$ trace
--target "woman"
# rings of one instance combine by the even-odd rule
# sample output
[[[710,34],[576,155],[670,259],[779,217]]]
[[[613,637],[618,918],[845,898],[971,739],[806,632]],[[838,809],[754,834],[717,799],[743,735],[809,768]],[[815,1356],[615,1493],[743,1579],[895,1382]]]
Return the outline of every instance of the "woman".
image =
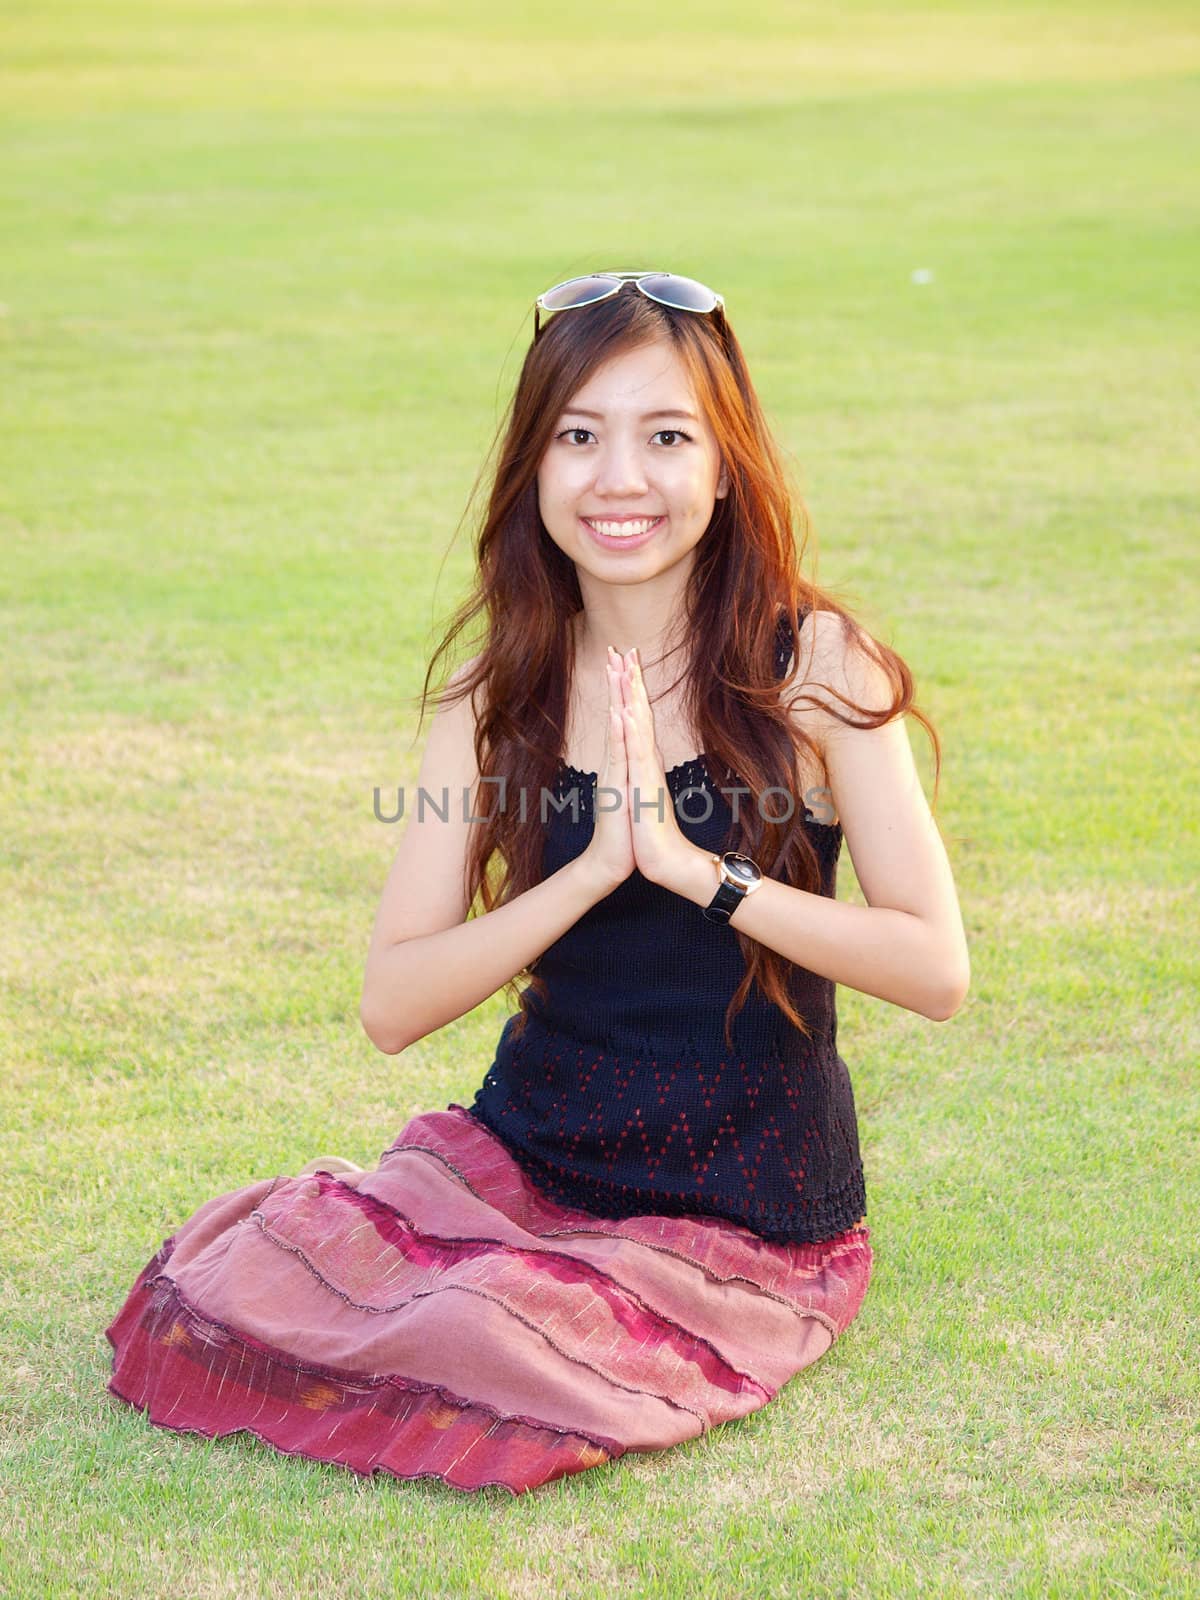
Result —
[[[372,1042],[393,1056],[508,986],[518,1002],[473,1102],[414,1116],[370,1171],[333,1157],[209,1200],[159,1248],[108,1331],[115,1353],[111,1391],[165,1426],[217,1436],[245,1428],[285,1452],[474,1490],[493,1483],[517,1493],[637,1450],[658,1450],[757,1409],[828,1349],[860,1310],[873,1264],[853,1094],[836,1042],[835,984],[844,983],[937,1020],[952,1016],[968,988],[968,956],[950,868],[916,772],[902,718],[916,712],[907,666],[800,573],[784,474],[720,296],[689,279],[663,274],[595,274],[543,294],[504,435],[480,541],[478,580],[428,669],[474,616],[484,616],[482,649],[454,674],[432,723],[406,828],[382,897],[366,965],[360,1015]],[[868,906],[838,903],[834,880],[844,832]]]

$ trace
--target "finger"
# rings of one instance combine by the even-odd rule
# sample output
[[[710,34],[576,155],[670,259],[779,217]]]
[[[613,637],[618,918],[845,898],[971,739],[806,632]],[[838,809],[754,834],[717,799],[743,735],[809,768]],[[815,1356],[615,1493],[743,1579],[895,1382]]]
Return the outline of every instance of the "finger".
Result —
[[[646,743],[652,727],[652,719],[636,646],[619,657],[622,667],[621,676],[624,706],[633,713],[632,729],[639,742],[639,755],[644,756]],[[629,730],[627,727],[627,743]]]
[[[616,775],[623,777],[627,763],[627,752],[621,711],[614,706],[610,711],[612,764]]]
[[[619,736],[621,729],[621,714],[623,703],[620,682],[619,656],[610,644],[607,670],[609,693],[609,724]]]
[[[635,662],[630,674],[630,694],[629,703],[633,708],[639,729],[646,736],[653,725],[653,718],[640,668]]]
[[[636,647],[630,652],[632,659],[630,673],[630,680],[634,704],[642,711],[649,713],[649,700]]]
[[[620,677],[619,658],[609,645],[609,657],[606,667],[609,701],[609,708],[618,707],[623,703],[620,691]]]
[[[626,676],[629,681],[629,697],[631,702],[637,692],[637,664],[635,664],[634,651],[630,650],[626,655],[626,660],[623,665],[626,669]]]
[[[641,733],[634,707],[626,705],[622,712],[624,743],[631,761],[640,763],[643,755]]]
[[[609,669],[609,686],[610,690],[609,709],[609,720],[613,735],[613,746],[616,757],[622,765],[626,758],[623,721],[623,700],[620,685],[620,674],[614,663]],[[620,660],[610,646],[610,650],[615,660]]]
[[[623,772],[624,761],[623,748],[623,735],[618,721],[613,691],[613,674],[610,666],[607,671],[609,683],[609,702],[605,721],[606,733],[606,774],[610,778]]]

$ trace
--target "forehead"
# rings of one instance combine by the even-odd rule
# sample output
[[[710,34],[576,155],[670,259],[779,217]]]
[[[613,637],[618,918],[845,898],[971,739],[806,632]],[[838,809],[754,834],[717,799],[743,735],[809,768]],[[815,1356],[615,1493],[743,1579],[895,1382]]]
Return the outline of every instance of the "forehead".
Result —
[[[604,415],[626,415],[639,418],[653,411],[689,411],[699,415],[699,410],[686,368],[673,346],[665,341],[657,341],[612,357],[593,372],[587,380],[571,397],[564,409],[585,408]]]

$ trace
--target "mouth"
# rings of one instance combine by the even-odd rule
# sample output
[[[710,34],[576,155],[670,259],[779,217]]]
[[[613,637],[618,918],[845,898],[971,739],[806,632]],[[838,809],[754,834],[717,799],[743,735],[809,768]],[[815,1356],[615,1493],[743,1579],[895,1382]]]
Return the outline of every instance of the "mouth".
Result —
[[[598,544],[609,548],[636,548],[648,541],[666,520],[666,516],[636,518],[596,519],[583,518],[579,519]]]

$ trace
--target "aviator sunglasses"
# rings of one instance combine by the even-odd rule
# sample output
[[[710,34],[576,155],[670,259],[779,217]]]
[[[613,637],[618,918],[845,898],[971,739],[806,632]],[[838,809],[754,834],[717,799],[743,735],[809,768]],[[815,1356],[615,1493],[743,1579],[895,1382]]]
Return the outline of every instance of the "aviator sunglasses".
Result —
[[[672,309],[707,314],[724,308],[724,297],[694,279],[665,272],[602,272],[565,280],[540,294],[535,301],[535,342],[541,330],[540,312],[552,313],[593,304],[616,295],[627,281],[635,283],[639,291],[651,299]]]

